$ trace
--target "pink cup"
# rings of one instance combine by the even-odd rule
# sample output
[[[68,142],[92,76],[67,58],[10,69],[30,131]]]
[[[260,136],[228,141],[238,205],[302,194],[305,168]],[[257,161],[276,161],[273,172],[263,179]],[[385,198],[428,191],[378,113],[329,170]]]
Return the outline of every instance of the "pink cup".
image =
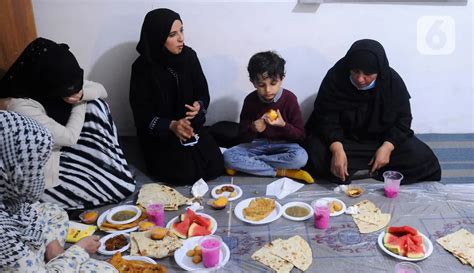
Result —
[[[221,251],[222,239],[218,236],[214,235],[210,235],[204,237],[200,239],[199,244],[201,248],[203,264],[205,268],[209,268],[218,266],[220,261]]]
[[[316,202],[313,209],[314,209],[314,224],[315,228],[322,229],[327,229],[329,226],[330,210],[327,203],[325,202]]]
[[[150,204],[146,209],[148,217],[148,219],[152,222],[157,226],[163,227],[165,226],[165,222],[164,205],[160,204]]]
[[[391,198],[395,198],[398,194],[400,186],[400,183],[404,176],[400,173],[395,171],[386,171],[383,173],[384,181],[384,192],[386,197]]]

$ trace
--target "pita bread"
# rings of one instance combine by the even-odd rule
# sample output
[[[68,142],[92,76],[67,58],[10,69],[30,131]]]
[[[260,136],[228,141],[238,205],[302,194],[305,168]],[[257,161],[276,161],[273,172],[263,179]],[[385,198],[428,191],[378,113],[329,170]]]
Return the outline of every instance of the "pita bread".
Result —
[[[259,221],[265,218],[272,213],[276,206],[275,204],[275,200],[267,198],[256,198],[250,202],[249,206],[243,209],[243,214],[246,220],[247,219],[253,221]]]
[[[383,228],[388,225],[392,215],[386,213],[382,213],[380,209],[376,207],[373,203],[368,200],[364,200],[354,205],[358,208],[359,212],[358,214],[353,214],[352,216],[355,222],[359,229],[360,233],[369,233],[374,232]]]
[[[474,269],[474,235],[465,229],[461,229],[438,239],[437,238],[437,242],[444,248],[449,251],[455,256],[464,264],[470,264]]]
[[[195,198],[187,198],[173,188],[155,183],[143,185],[139,193],[137,203],[141,205],[146,208],[149,204],[164,204],[164,210],[178,210],[178,207],[182,205],[191,205]]]
[[[306,271],[310,266],[312,262],[312,252],[310,246],[301,236],[297,235],[286,240],[278,239],[274,240],[271,244],[274,246],[270,249],[272,254],[284,259],[288,261],[301,270]]]
[[[272,254],[271,250],[272,248],[272,244],[268,243],[254,253],[251,257],[254,260],[258,261],[263,264],[269,267],[278,273],[288,273],[292,270],[293,266],[293,264],[288,261],[277,256],[273,254]]]
[[[146,256],[154,258],[162,258],[173,255],[174,251],[182,246],[182,241],[177,238],[173,236],[166,235],[162,240],[155,240],[151,239],[151,231],[145,232],[134,232],[130,234],[131,242],[131,246],[130,255],[135,256]]]

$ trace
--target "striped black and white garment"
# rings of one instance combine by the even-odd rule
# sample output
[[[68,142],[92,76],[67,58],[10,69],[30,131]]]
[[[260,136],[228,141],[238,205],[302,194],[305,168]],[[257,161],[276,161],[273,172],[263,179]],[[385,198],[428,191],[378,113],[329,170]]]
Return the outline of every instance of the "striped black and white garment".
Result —
[[[134,192],[136,182],[133,177],[118,141],[117,131],[107,103],[100,99],[87,102],[85,121],[77,144],[70,147],[63,147],[61,151],[59,173],[60,185],[46,190],[41,201],[55,203],[67,210],[90,208],[109,203],[116,203],[122,200]]]

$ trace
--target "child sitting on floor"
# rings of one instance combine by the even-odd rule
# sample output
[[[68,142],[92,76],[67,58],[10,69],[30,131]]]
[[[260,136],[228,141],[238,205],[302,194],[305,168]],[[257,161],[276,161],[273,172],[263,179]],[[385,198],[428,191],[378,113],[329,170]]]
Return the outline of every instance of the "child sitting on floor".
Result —
[[[256,89],[245,98],[240,117],[239,132],[240,144],[229,149],[224,152],[224,159],[228,174],[232,175],[238,171],[260,176],[284,176],[302,180],[308,183],[313,183],[314,181],[310,174],[305,171],[298,169],[306,165],[308,157],[307,153],[298,143],[303,141],[305,136],[303,120],[297,98],[293,93],[281,87],[285,75],[284,66],[286,61],[274,52],[268,51],[255,54],[249,61],[248,68],[250,80]]]

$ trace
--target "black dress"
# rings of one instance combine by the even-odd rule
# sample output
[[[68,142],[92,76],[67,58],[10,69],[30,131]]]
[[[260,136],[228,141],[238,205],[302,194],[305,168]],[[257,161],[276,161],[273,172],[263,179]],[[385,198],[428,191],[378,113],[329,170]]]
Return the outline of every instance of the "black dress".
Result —
[[[323,80],[314,104],[314,109],[305,126],[308,137],[304,143],[309,155],[309,159],[305,169],[316,178],[325,178],[335,182],[343,182],[330,173],[330,165],[332,154],[329,150],[329,145],[338,140],[342,143],[347,156],[349,177],[357,171],[369,169],[368,163],[385,140],[393,144],[395,148],[391,154],[389,165],[379,169],[375,178],[381,181],[383,172],[387,170],[393,170],[401,172],[404,176],[402,183],[407,183],[421,181],[439,181],[441,177],[441,170],[438,160],[430,148],[414,136],[411,126],[412,117],[409,100],[410,96],[402,79],[395,70],[390,67],[383,47],[378,42],[371,40],[360,40],[353,44],[344,58],[338,61],[328,72]],[[360,91],[351,83],[346,63],[347,56],[358,50],[371,51],[377,58],[379,70],[376,82],[375,88],[365,91]]]
[[[164,182],[170,184],[190,184],[201,178],[206,180],[215,178],[223,173],[224,169],[223,158],[219,148],[213,138],[203,127],[205,120],[205,114],[210,100],[207,82],[195,51],[185,45],[181,54],[174,55],[166,51],[163,46],[174,20],[180,20],[179,15],[170,10],[164,9],[158,9],[148,13],[143,24],[140,41],[136,50],[141,54],[133,64],[130,89],[130,102],[133,113],[138,136],[149,174],[155,176]],[[184,118],[186,114],[185,104],[192,105],[194,101],[199,101],[201,105],[201,111],[191,120],[194,131],[200,136],[197,144],[193,146],[183,146],[178,138],[169,128],[171,121]]]

